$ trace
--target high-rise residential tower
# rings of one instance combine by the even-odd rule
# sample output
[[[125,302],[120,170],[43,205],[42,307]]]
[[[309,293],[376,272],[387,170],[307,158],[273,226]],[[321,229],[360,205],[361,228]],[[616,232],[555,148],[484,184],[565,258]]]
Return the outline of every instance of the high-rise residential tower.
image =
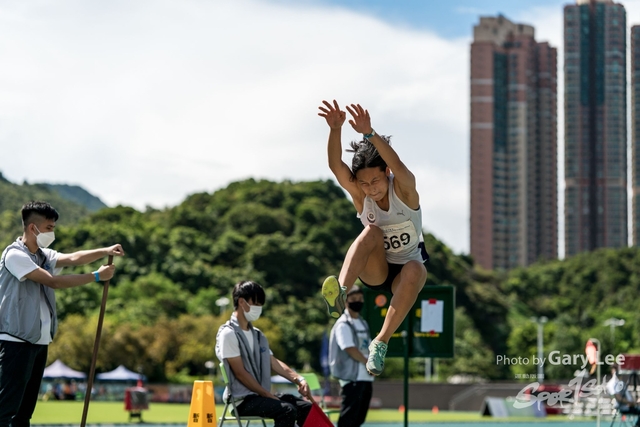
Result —
[[[627,148],[626,87],[626,13],[623,6],[610,0],[578,0],[576,4],[564,6],[565,82],[565,256],[602,247],[627,247]]]
[[[480,265],[488,269],[508,269],[522,265],[528,265],[541,258],[557,258],[557,81],[556,50],[547,43],[535,42],[533,26],[514,23],[502,16],[481,18],[479,24],[474,27],[474,38],[471,48],[471,100],[470,136],[471,172],[470,189],[471,195],[470,240],[471,254]]]
[[[632,240],[634,246],[640,246],[640,26],[636,25],[631,27],[631,109],[632,133],[631,137],[632,159],[632,185],[633,189],[632,196]]]

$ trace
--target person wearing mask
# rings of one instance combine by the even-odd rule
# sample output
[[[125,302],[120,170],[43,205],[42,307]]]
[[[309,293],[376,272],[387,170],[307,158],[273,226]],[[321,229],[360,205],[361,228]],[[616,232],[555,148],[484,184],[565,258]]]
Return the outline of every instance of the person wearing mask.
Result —
[[[111,279],[115,271],[115,265],[103,265],[92,273],[59,275],[63,267],[80,266],[94,262],[109,255],[123,256],[124,252],[120,244],[102,248],[78,251],[67,254],[47,248],[55,239],[54,231],[59,214],[48,202],[32,201],[22,207],[23,236],[19,237],[3,251],[0,260],[0,427],[18,427],[29,426],[36,404],[48,352],[48,345],[52,342],[58,327],[56,309],[55,290],[75,287]]]
[[[298,386],[299,393],[311,400],[311,392],[305,379],[271,353],[266,336],[251,324],[260,318],[265,300],[265,292],[258,283],[251,281],[241,281],[234,286],[233,293],[234,310],[229,321],[220,327],[217,334],[215,349],[217,358],[224,363],[229,380],[223,398],[227,401],[229,394],[233,395],[238,416],[257,416],[274,419],[274,427],[291,427],[303,425],[312,407],[311,403],[290,394],[271,394],[271,379],[272,371],[280,375]]]
[[[329,349],[329,362],[332,375],[340,381],[342,400],[338,427],[361,426],[365,421],[372,395],[372,384],[374,377],[367,372],[366,366],[371,338],[368,323],[359,315],[364,306],[364,293],[357,285],[353,285],[346,297],[347,307],[331,329]]]

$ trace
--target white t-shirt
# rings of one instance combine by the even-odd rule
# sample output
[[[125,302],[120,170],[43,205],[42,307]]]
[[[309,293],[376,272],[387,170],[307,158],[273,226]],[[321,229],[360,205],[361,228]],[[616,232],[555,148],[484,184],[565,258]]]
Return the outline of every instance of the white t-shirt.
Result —
[[[241,356],[239,342],[234,330],[232,328],[224,327],[218,335],[215,350],[217,358],[222,361],[225,359],[237,357]],[[251,330],[242,330],[246,338],[249,343],[250,351],[253,352],[254,346],[253,334],[252,334]],[[234,402],[237,407],[244,400],[239,399]],[[270,354],[273,354],[270,349]]]
[[[371,341],[368,331],[364,323],[360,318],[356,319],[350,318],[350,321],[354,327],[357,333],[358,343],[355,344],[352,330],[347,323],[338,323],[335,328],[335,339],[340,349],[344,351],[346,348],[355,347],[363,354],[366,359],[369,355],[369,350],[368,348]],[[373,376],[368,374],[365,364],[359,362],[358,367],[358,373],[356,381],[373,381]],[[349,382],[347,381],[340,380],[340,384],[343,386]]]
[[[43,260],[38,258],[37,254],[28,254],[19,250],[9,250],[5,257],[5,265],[8,271],[22,282],[26,281],[26,275],[37,269],[41,265]],[[42,345],[47,345],[52,342],[51,331],[52,314],[47,304],[43,291],[41,289],[40,297],[41,338],[35,344]],[[53,275],[58,274],[62,268],[55,268],[58,257],[58,252],[50,249],[42,249],[42,251],[50,262],[44,267]],[[0,334],[0,340],[18,342],[25,342],[25,341],[7,334]]]
[[[222,359],[237,357],[241,355],[238,339],[233,329],[229,328],[224,328],[218,336],[218,342],[216,346],[216,355],[220,361]],[[249,344],[250,351],[253,352],[254,344],[253,336],[251,330],[242,330]]]

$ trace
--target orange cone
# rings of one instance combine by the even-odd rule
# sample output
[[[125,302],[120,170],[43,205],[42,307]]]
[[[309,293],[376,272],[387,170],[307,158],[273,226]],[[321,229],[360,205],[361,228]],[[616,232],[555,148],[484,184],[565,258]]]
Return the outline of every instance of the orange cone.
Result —
[[[189,417],[187,427],[215,427],[217,424],[217,419],[215,407],[213,387],[212,381],[194,381],[192,396],[191,400]]]
[[[432,409],[432,413],[436,414],[439,413],[439,409],[438,406],[433,406]]]
[[[405,407],[404,405],[400,405],[398,409],[399,412],[405,412]]]

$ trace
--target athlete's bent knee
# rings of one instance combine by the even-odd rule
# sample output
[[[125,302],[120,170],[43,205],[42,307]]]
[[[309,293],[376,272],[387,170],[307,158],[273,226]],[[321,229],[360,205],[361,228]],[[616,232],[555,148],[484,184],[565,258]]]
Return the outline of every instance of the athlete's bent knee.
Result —
[[[375,242],[382,241],[384,236],[382,230],[378,227],[374,225],[367,225],[364,229],[359,236],[358,239],[363,242]]]
[[[426,268],[423,263],[421,263],[418,261],[409,261],[402,269],[402,275],[406,277],[409,282],[420,286],[421,287],[423,286],[426,280],[427,276],[427,272]]]
[[[368,236],[379,237],[383,237],[383,233],[380,227],[370,224],[365,227],[363,231],[363,235],[365,232]]]

